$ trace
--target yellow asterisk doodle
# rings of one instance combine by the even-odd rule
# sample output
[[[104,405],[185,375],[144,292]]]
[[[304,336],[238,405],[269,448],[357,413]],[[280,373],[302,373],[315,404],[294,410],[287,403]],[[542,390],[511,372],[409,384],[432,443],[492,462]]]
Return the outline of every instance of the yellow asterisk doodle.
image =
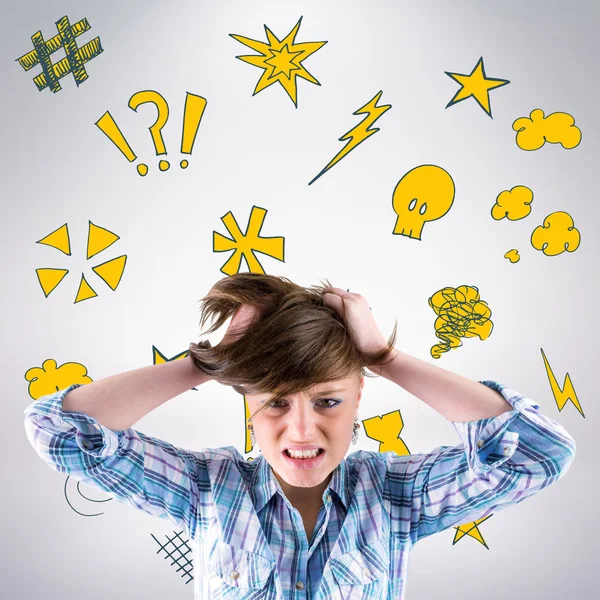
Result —
[[[447,108],[455,104],[472,96],[489,116],[492,118],[489,95],[490,90],[503,86],[511,82],[509,80],[490,78],[486,77],[482,56],[470,74],[462,74],[450,72],[444,72],[450,77],[459,83],[461,87],[445,108]]]
[[[260,55],[251,55],[235,56],[240,60],[264,70],[253,92],[253,96],[278,81],[285,90],[297,108],[297,87],[296,78],[300,77],[317,85],[321,85],[305,68],[301,63],[328,42],[314,42],[295,43],[295,38],[301,24],[302,16],[299,21],[288,35],[281,41],[264,25],[268,43],[263,42],[234,34],[228,34],[233,38],[248,47],[260,53]]]
[[[260,252],[284,262],[284,238],[280,236],[267,238],[259,236],[267,210],[253,205],[246,233],[242,233],[231,211],[224,215],[221,219],[233,239],[227,237],[213,230],[213,252],[224,252],[234,249],[234,252],[221,269],[224,274],[231,275],[239,272],[242,257],[244,257],[250,271],[263,274],[265,273],[254,253]]]
[[[106,249],[120,239],[118,235],[89,221],[86,259],[89,259]],[[126,265],[127,255],[122,255],[92,267],[92,269],[114,292],[120,283]],[[39,283],[46,297],[56,288],[68,273],[69,269],[45,268],[38,268],[36,272]],[[69,256],[71,255],[70,238],[67,224],[66,223],[37,242],[54,248]],[[80,302],[98,296],[82,273],[81,279],[74,303]]]

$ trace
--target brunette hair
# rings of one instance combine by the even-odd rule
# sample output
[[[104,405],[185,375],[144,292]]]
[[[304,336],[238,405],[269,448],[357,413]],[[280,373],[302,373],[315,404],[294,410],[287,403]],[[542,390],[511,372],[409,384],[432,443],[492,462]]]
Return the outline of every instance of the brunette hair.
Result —
[[[323,296],[332,287],[327,279],[319,286],[303,287],[294,283],[285,277],[258,273],[238,273],[219,280],[201,300],[200,327],[210,318],[216,319],[206,334],[216,331],[243,304],[258,308],[260,316],[246,328],[242,336],[226,344],[219,343],[213,348],[208,340],[189,344],[189,356],[198,369],[223,384],[230,386],[239,393],[270,393],[277,398],[308,389],[318,384],[357,375],[375,377],[364,370],[367,365],[381,365],[392,360],[397,331],[397,319],[385,349],[375,353],[363,353],[356,348],[342,319],[323,300]]]

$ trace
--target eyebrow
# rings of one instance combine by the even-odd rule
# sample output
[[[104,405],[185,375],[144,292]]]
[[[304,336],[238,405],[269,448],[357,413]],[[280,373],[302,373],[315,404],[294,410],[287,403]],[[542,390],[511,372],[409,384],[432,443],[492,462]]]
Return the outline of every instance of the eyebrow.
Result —
[[[331,388],[314,393],[311,397],[312,398],[326,394],[336,393],[343,392],[345,388]],[[277,397],[273,397],[262,400],[261,403],[262,405],[267,400],[271,400],[281,398],[284,396],[275,396]]]

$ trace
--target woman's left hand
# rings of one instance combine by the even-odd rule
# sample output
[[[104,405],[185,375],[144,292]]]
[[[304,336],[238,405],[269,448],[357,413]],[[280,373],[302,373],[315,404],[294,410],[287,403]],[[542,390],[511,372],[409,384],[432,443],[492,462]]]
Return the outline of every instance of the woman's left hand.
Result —
[[[332,287],[330,292],[323,293],[324,303],[333,310],[342,319],[349,331],[352,341],[361,352],[372,353],[387,348],[387,341],[377,327],[367,300],[360,294],[348,292],[340,288]]]

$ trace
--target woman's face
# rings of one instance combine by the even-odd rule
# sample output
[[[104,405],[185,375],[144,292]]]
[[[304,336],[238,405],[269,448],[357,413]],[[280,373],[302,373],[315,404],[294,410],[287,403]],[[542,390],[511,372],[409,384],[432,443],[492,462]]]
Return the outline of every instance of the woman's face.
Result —
[[[269,405],[252,420],[257,443],[263,455],[279,479],[294,487],[309,488],[322,484],[345,457],[350,444],[364,383],[364,376],[354,376],[320,384],[309,390],[269,401],[271,394],[245,394],[251,415],[265,403]],[[319,448],[319,456],[313,459],[295,459],[287,454],[286,450],[299,447]]]

